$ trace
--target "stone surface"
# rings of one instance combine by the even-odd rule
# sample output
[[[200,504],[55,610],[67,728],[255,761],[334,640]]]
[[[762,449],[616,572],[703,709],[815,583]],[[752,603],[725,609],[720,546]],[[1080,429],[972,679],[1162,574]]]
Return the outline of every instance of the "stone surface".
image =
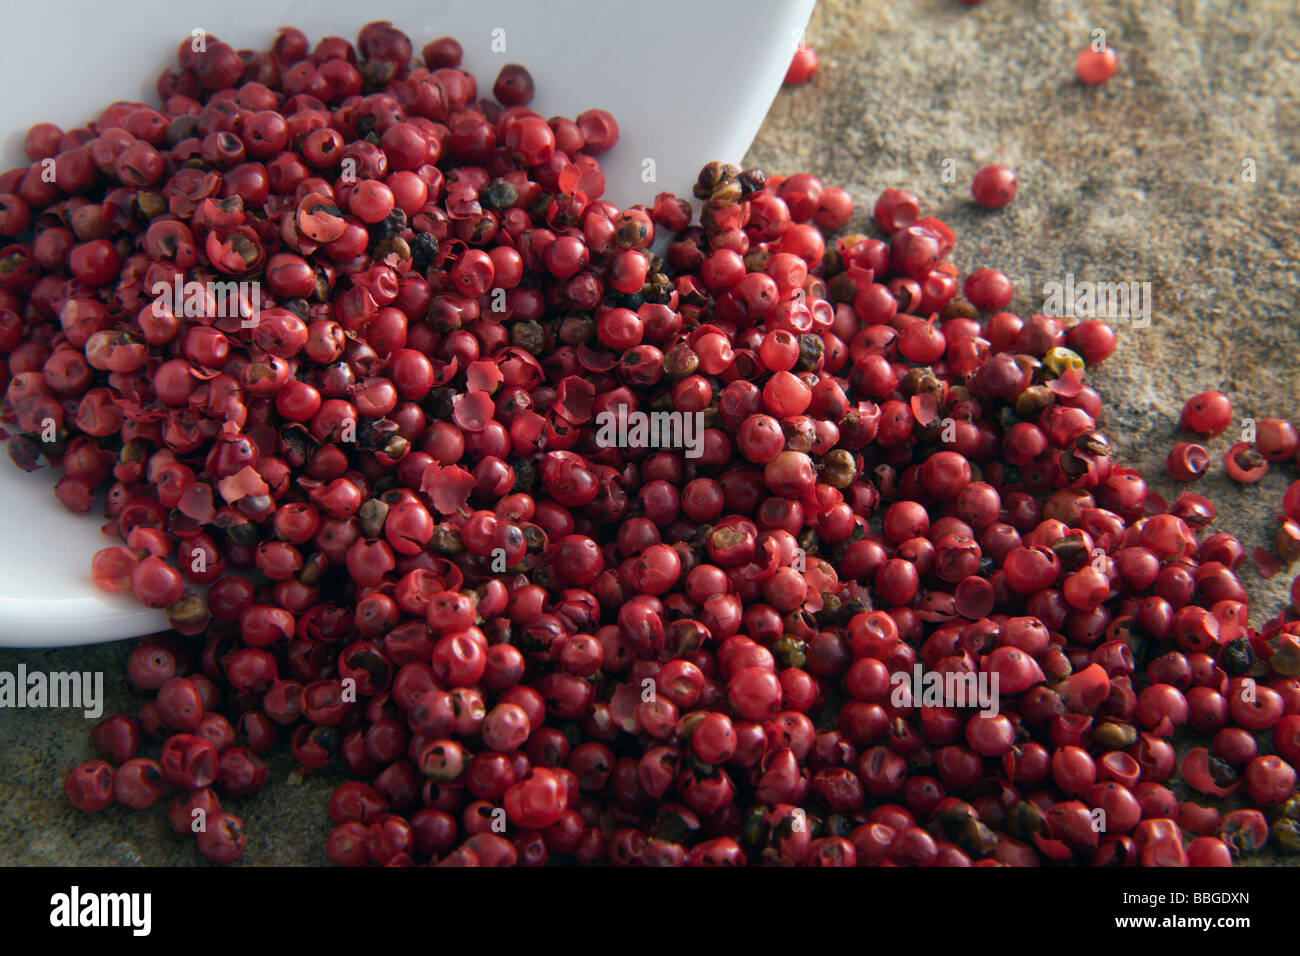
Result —
[[[1045,0],[1030,4],[992,0],[971,8],[951,0],[823,0],[809,30],[822,64],[811,84],[781,92],[748,160],[773,172],[811,171],[852,191],[860,206],[853,227],[869,232],[870,205],[884,187],[910,188],[959,234],[955,263],[964,270],[988,264],[1012,275],[1018,289],[1012,310],[1025,314],[1042,309],[1044,283],[1077,280],[1150,282],[1155,303],[1149,328],[1120,327],[1120,349],[1091,379],[1109,403],[1104,425],[1121,463],[1139,467],[1171,502],[1178,492],[1161,467],[1185,397],[1212,387],[1230,395],[1238,417],[1277,415],[1300,419],[1296,308],[1300,288],[1296,168],[1300,158],[1300,16],[1292,0],[1167,0],[1159,3]],[[198,854],[166,825],[161,809],[135,815],[115,807],[94,817],[75,813],[58,793],[66,769],[91,756],[87,720],[67,712],[2,710],[0,714],[0,863],[192,864]],[[254,799],[230,802],[247,823],[249,864],[321,863],[328,825],[322,806],[336,778],[328,773],[285,787],[294,761],[282,754],[270,766],[273,786]],[[1240,489],[1222,476],[1216,459],[1229,444],[1228,436],[1212,441],[1217,467],[1196,489],[1219,504],[1215,528],[1238,534],[1249,549],[1268,542],[1282,491],[1295,469],[1275,467],[1260,485]],[[0,651],[0,669],[103,669],[110,713],[132,704],[120,676],[127,647],[112,645],[59,651]],[[969,180],[978,168],[993,161],[1012,166],[1019,174],[1019,196],[1001,212],[982,211],[969,200]],[[1102,88],[1085,88],[1074,79],[1073,61],[1097,27],[1119,52],[1120,72]],[[1263,582],[1248,563],[1240,573],[1253,598],[1256,625],[1285,605],[1289,572]],[[1254,182],[1241,175],[1253,162]]]

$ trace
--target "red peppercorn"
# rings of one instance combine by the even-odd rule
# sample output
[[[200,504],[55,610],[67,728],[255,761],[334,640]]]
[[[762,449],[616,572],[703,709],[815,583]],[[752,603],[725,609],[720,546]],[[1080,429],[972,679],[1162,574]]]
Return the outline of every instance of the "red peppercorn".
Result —
[[[1076,72],[1081,82],[1090,85],[1097,85],[1105,82],[1113,76],[1117,68],[1117,58],[1113,49],[1108,46],[1099,51],[1092,45],[1079,53],[1076,63]]]
[[[195,790],[209,786],[217,777],[218,755],[216,747],[205,738],[190,734],[175,734],[164,743],[159,762],[163,778],[171,785],[180,789]]]
[[[534,91],[533,78],[526,68],[517,64],[507,64],[500,70],[493,87],[493,94],[499,102],[508,107],[527,105],[532,99]]]
[[[119,714],[106,719],[95,727],[92,736],[97,749],[110,764],[117,765],[123,764],[135,756],[140,744],[140,729],[138,723],[128,716]]]
[[[1109,325],[1007,313],[1013,286],[994,268],[975,269],[958,288],[954,231],[903,190],[885,190],[872,210],[885,239],[826,238],[852,219],[852,197],[808,172],[782,177],[711,163],[696,183],[703,214],[669,194],[624,211],[605,201],[598,156],[618,140],[616,121],[602,110],[547,121],[529,111],[534,78],[510,63],[483,100],[454,39],[433,40],[414,70],[410,38],[379,21],[350,41],[282,31],[270,52],[246,57],[212,38],[202,57],[187,44],[159,84],[165,111],[110,106],[89,135],[33,127],[28,156],[55,159],[59,188],[27,170],[0,178],[0,232],[33,235],[0,254],[0,354],[8,358],[7,408],[29,435],[51,417],[62,431],[60,501],[86,512],[105,490],[112,546],[91,559],[94,583],[167,609],[175,628],[202,640],[148,639],[127,657],[131,687],[155,697],[92,732],[106,764],[82,765],[64,783],[73,804],[147,806],[176,785],[168,821],[215,861],[241,855],[244,831],[215,795],[249,798],[270,779],[262,760],[283,733],[303,767],[339,763],[352,778],[330,797],[327,854],[337,864],[543,865],[553,854],[584,864],[969,865],[1067,860],[1218,863],[1262,844],[1261,819],[1239,812],[1214,822],[1160,784],[1179,772],[1199,786],[1232,769],[1255,804],[1284,803],[1294,785],[1294,679],[1247,681],[1262,651],[1247,639],[1240,541],[1203,532],[1215,507],[1195,494],[1165,506],[1137,474],[1110,462],[1099,394],[1068,368],[1070,349],[1091,368],[1117,348]],[[133,288],[208,271],[265,282],[276,302],[245,327],[204,289],[188,301],[110,308]],[[896,697],[893,675],[995,673],[1003,699],[994,713],[963,712]],[[1260,419],[1257,440],[1228,454],[1243,476],[1296,457],[1295,430],[1279,419]],[[996,208],[1012,199],[1015,174],[990,166],[971,185],[977,202]],[[1206,435],[1231,424],[1227,401],[1202,396],[1183,423]],[[854,820],[846,835],[793,826],[806,801]],[[1213,749],[1180,766],[1170,736],[1186,725],[1214,735]],[[1205,471],[1205,450],[1182,442],[1167,467],[1185,481]],[[1008,835],[1018,804],[1038,811],[1032,844]],[[1274,670],[1288,668],[1290,631],[1269,631]],[[48,454],[17,434],[10,455],[26,468]],[[672,425],[636,440],[639,414],[665,415]],[[1300,522],[1300,481],[1282,499],[1287,522]],[[1131,643],[1174,641],[1136,666]],[[163,745],[160,765],[138,757],[140,735]],[[816,59],[803,48],[789,81],[807,80]],[[760,805],[766,837],[740,839]],[[1093,809],[1105,810],[1110,836],[1091,830]]]
[[[1274,806],[1287,800],[1294,791],[1296,779],[1295,769],[1279,757],[1271,755],[1256,757],[1247,765],[1244,775],[1246,786],[1252,801],[1258,806]]]
[[[976,203],[987,209],[998,209],[1006,205],[1014,198],[1018,184],[1016,174],[1008,167],[997,165],[992,165],[981,168],[972,180],[971,191]]]
[[[980,310],[996,312],[1006,308],[1010,303],[1014,293],[1013,287],[1010,281],[1003,273],[985,267],[981,267],[971,272],[965,281],[963,288],[963,293],[969,302]]]
[[[1110,326],[1103,322],[1095,320],[1086,320],[1076,324],[1066,331],[1066,346],[1079,354],[1089,366],[1099,364],[1115,352],[1117,342],[1115,332]]]
[[[164,778],[158,763],[144,758],[132,758],[117,768],[112,778],[113,796],[117,802],[131,809],[142,810],[153,804],[162,797],[164,790]]]
[[[219,812],[208,817],[206,827],[197,833],[197,844],[199,852],[207,859],[214,862],[225,863],[233,862],[243,854],[245,847],[245,840],[242,821],[235,815],[225,812]]]
[[[1195,395],[1188,399],[1183,408],[1179,428],[1204,436],[1210,437],[1220,434],[1227,429],[1232,419],[1232,406],[1227,397],[1218,391],[1207,391]]]
[[[207,787],[187,794],[177,795],[168,806],[168,820],[174,830],[183,835],[191,835],[196,834],[206,828],[210,819],[221,811],[220,802],[214,791]]]
[[[96,812],[110,805],[114,798],[114,770],[110,765],[102,761],[87,761],[70,771],[64,782],[64,794],[72,805],[83,812]]]
[[[812,47],[803,43],[799,43],[784,78],[784,84],[789,85],[801,85],[809,80],[818,67],[818,58]]]
[[[1261,418],[1257,424],[1257,436],[1254,444],[1257,451],[1270,462],[1277,463],[1295,458],[1300,445],[1300,436],[1292,423],[1283,419],[1271,418]]]

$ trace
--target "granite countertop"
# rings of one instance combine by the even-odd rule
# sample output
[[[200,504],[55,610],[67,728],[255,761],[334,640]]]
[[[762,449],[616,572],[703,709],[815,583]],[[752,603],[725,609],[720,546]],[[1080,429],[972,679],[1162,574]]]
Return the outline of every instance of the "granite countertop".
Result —
[[[989,0],[973,8],[951,0],[821,0],[808,32],[822,65],[809,85],[781,91],[746,161],[776,174],[808,170],[851,191],[859,207],[852,227],[867,232],[873,200],[884,187],[908,188],[958,233],[954,262],[964,271],[984,264],[1004,270],[1017,285],[1012,310],[1026,315],[1042,309],[1045,283],[1080,280],[1151,283],[1153,316],[1147,328],[1119,326],[1119,350],[1091,379],[1108,403],[1103,423],[1120,463],[1138,468],[1172,502],[1177,485],[1160,475],[1185,397],[1212,387],[1230,395],[1237,417],[1300,417],[1299,321],[1300,203],[1300,14],[1292,0],[1035,0]],[[0,709],[0,864],[202,864],[189,840],[170,831],[161,806],[141,814],[114,807],[90,817],[74,811],[61,796],[61,779],[71,766],[92,756],[88,720],[70,711]],[[322,864],[329,826],[323,804],[340,776],[327,772],[298,781],[287,749],[269,761],[271,783],[255,798],[227,802],[246,821],[246,864]],[[1281,495],[1296,469],[1275,467],[1259,485],[1239,488],[1223,476],[1217,459],[1231,441],[1226,435],[1211,442],[1216,467],[1196,488],[1219,506],[1214,528],[1237,534],[1250,550],[1270,542]],[[135,708],[122,676],[128,644],[51,651],[1,650],[0,670],[103,670],[107,714]],[[1001,212],[982,211],[969,200],[969,180],[978,168],[994,161],[1013,167],[1020,178],[1017,198]],[[1098,27],[1119,53],[1119,73],[1102,88],[1085,88],[1074,79],[1073,61]],[[1252,623],[1259,624],[1286,604],[1290,572],[1264,582],[1247,560],[1241,576],[1252,597]]]

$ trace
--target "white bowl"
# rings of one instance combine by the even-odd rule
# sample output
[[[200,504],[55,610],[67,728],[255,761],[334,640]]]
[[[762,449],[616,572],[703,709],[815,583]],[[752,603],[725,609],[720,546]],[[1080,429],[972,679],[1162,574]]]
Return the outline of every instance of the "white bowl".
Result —
[[[342,3],[228,1],[203,5],[147,0],[126,6],[66,0],[13,7],[0,40],[0,89],[11,90],[3,118],[5,168],[27,164],[21,147],[27,126],[46,120],[68,129],[85,124],[114,99],[156,102],[155,79],[173,61],[180,42],[198,28],[239,48],[266,49],[279,25],[298,26],[314,41],[331,34],[353,39],[366,20],[387,18],[410,35],[416,50],[436,36],[454,35],[464,46],[464,66],[477,76],[481,94],[488,95],[499,67],[513,61],[529,67],[538,88],[532,107],[543,115],[574,115],[593,106],[611,111],[620,125],[620,142],[600,159],[607,178],[606,198],[618,204],[649,203],[660,190],[688,197],[698,169],[710,159],[739,163],[763,120],[816,0],[658,0],[652,5],[574,0],[443,0],[439,2],[393,0],[375,9]],[[95,550],[113,542],[100,533],[101,518],[69,514],[53,497],[51,472],[24,475],[5,460],[0,463],[0,646],[59,646],[119,639],[166,628],[165,615],[142,608],[129,597],[103,594],[91,584],[88,561]]]

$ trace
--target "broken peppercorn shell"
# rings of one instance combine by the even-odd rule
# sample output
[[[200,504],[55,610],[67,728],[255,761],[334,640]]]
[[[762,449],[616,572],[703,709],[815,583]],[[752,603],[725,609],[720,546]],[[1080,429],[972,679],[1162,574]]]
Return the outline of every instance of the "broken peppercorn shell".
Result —
[[[1288,565],[1300,558],[1300,523],[1290,518],[1283,518],[1275,532],[1274,539],[1275,552],[1282,561]]]
[[[1208,470],[1210,462],[1209,452],[1201,445],[1188,442],[1178,442],[1171,449],[1166,459],[1166,469],[1175,480],[1186,482],[1199,480]]]
[[[1255,483],[1261,480],[1269,469],[1269,461],[1257,451],[1251,443],[1240,442],[1235,444],[1225,453],[1224,460],[1225,470],[1230,478],[1241,483]]]

